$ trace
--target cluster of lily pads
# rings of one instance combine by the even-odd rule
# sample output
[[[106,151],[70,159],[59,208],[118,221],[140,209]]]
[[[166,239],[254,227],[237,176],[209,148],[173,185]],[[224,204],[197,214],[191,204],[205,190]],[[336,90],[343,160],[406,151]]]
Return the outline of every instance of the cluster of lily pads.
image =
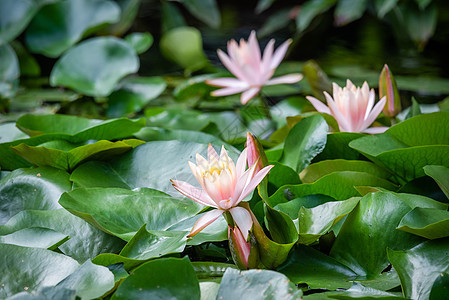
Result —
[[[247,40],[229,41],[227,51],[218,50],[218,56],[226,70],[213,68],[203,52],[199,30],[185,26],[167,26],[159,44],[166,57],[184,68],[183,76],[166,75],[149,77],[127,76],[139,70],[139,56],[153,44],[149,33],[131,33],[123,39],[110,36],[81,39],[93,32],[120,35],[128,30],[140,1],[54,1],[2,0],[0,6],[0,41],[0,111],[5,112],[0,121],[0,298],[11,299],[432,299],[447,299],[449,292],[449,119],[448,100],[421,106],[415,99],[407,109],[402,108],[398,86],[404,90],[448,93],[447,81],[395,78],[386,65],[380,74],[335,68],[331,74],[333,84],[315,62],[281,62],[291,43],[290,39],[277,47],[271,39],[261,51],[254,31]],[[47,82],[31,89],[25,77],[40,74],[39,64],[27,50],[56,59]],[[164,1],[162,11],[179,13]],[[17,14],[5,15],[4,8],[14,8]],[[195,13],[195,0],[184,5]],[[91,23],[69,17],[80,14]],[[377,91],[368,87],[379,85]]]

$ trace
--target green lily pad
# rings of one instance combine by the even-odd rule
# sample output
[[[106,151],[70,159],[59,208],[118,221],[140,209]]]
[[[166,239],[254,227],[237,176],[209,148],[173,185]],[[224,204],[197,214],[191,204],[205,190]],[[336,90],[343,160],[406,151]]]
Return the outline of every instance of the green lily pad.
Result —
[[[34,228],[26,228],[12,233],[4,236],[0,236],[0,243],[18,245],[18,246],[36,248],[41,248],[50,250],[54,250],[69,239],[70,237],[66,235],[48,228],[42,228],[36,227]]]
[[[386,180],[365,172],[343,171],[341,172],[335,172],[324,176],[312,183],[295,185],[287,185],[283,186],[274,194],[269,199],[269,204],[272,206],[292,200],[296,198],[310,195],[319,194],[329,196],[337,200],[345,200],[352,197],[356,197],[360,195],[354,187],[359,186],[363,186],[382,187],[388,190],[395,190],[397,186]]]
[[[435,180],[448,199],[449,199],[449,168],[442,166],[429,165],[424,167],[424,172]]]
[[[124,269],[129,270],[151,259],[172,253],[179,253],[183,251],[186,245],[188,231],[146,231],[146,224],[144,224],[125,246],[121,251],[119,255],[110,253],[99,254],[93,261],[94,263],[106,266],[119,263],[123,263]]]
[[[31,293],[25,292],[18,293],[13,296],[8,298],[8,300],[38,300],[57,299],[76,300],[76,291],[68,289],[62,287],[50,286],[45,286],[47,287],[42,287]]]
[[[212,143],[213,144],[219,145],[221,144],[226,146],[226,148],[230,148],[231,146],[224,142],[216,136],[202,132],[190,130],[170,129],[165,129],[157,127],[145,127],[134,135],[139,139],[147,141],[160,141],[164,140],[166,141],[170,140],[187,141],[204,144]]]
[[[299,211],[302,207],[307,208],[312,208],[328,202],[336,200],[331,197],[323,195],[317,194],[315,195],[310,195],[293,199],[293,200],[279,204],[274,207],[275,209],[284,213],[290,216],[293,220],[298,218]]]
[[[152,100],[158,97],[166,88],[166,81],[161,77],[154,76],[156,77],[136,77],[126,78],[120,83],[120,87],[109,96],[108,107],[105,114],[109,117],[119,117],[140,111],[142,108]]]
[[[63,171],[48,167],[43,167],[32,169],[19,169],[12,172],[3,178],[0,182],[0,225],[6,223],[11,217],[24,210],[29,209],[49,210],[61,208],[58,201],[62,193],[71,190],[71,183],[69,180],[69,174]]]
[[[388,258],[399,275],[405,296],[412,299],[428,299],[430,293],[433,285],[442,272],[446,272],[449,268],[449,252],[447,251],[449,247],[449,238],[444,238],[425,242],[414,247],[409,250],[403,250],[395,251],[388,248]]]
[[[285,141],[283,157],[280,162],[290,167],[297,172],[299,172],[309,165],[310,161],[319,153],[323,150],[326,143],[328,127],[323,118],[318,115],[315,115],[304,119],[295,125],[290,131]]]
[[[104,252],[109,252],[116,253],[120,251],[125,244],[122,240],[103,232],[87,223],[83,220],[71,214],[64,209],[58,209],[56,210],[26,210],[19,213],[13,217],[5,224],[0,227],[0,235],[4,236],[19,233],[23,230],[34,230],[44,228],[58,232],[71,238],[58,247],[65,254],[75,259],[81,263]]]
[[[143,224],[147,223],[147,229],[158,231],[165,230],[179,222],[198,213],[204,207],[189,199],[184,198],[180,199],[173,198],[162,192],[146,188],[136,189],[132,191],[124,189],[112,188],[89,188],[87,189],[77,189],[62,195],[59,202],[63,207],[73,214],[82,218],[94,226],[108,233],[116,236],[128,241],[133,237]]]
[[[407,232],[424,237],[430,239],[436,239],[449,236],[449,211],[433,208],[424,208],[416,207],[411,211],[404,216],[398,226],[398,229]]]
[[[361,198],[354,197],[343,201],[329,202],[310,208],[301,207],[298,219],[299,243],[309,245],[316,241],[320,237],[328,232],[331,228],[334,225],[353,210]]]
[[[87,33],[92,32],[101,25],[117,22],[120,16],[120,8],[115,2],[107,0],[80,0],[78,1],[57,1],[43,7],[36,15],[31,22],[26,32],[26,42],[31,51],[51,57],[57,57],[77,43]]]
[[[448,299],[449,291],[449,274],[447,273],[441,273],[440,275],[435,281],[432,287],[431,292],[429,298],[431,300],[438,300],[438,299],[442,300],[446,300]]]
[[[37,11],[39,7],[37,1],[29,0],[21,0],[17,1],[13,0],[5,0],[0,2],[0,18],[2,21],[0,25],[0,40],[2,44],[14,40],[26,27],[33,17]]]
[[[29,146],[23,143],[16,146],[12,147],[13,151],[34,165],[39,166],[50,166],[70,172],[76,168],[81,163],[91,160],[108,160],[115,156],[122,154],[132,149],[136,145],[138,145],[145,143],[139,140],[128,140],[113,142],[103,140],[95,143],[77,147],[68,151],[64,151],[56,149],[52,149],[44,147],[37,147]]]
[[[301,299],[302,293],[285,275],[271,270],[256,270],[240,271],[228,268],[223,276],[217,295],[217,299],[236,299],[240,298],[263,299]]]
[[[76,295],[82,299],[94,299],[102,296],[114,287],[114,274],[105,267],[96,265],[89,261],[87,261],[74,272],[58,283],[57,286],[76,291]]]
[[[327,160],[312,164],[305,168],[300,174],[301,181],[304,183],[311,183],[326,175],[334,172],[343,171],[348,171],[365,172],[381,178],[387,179],[391,177],[391,173],[370,162],[364,161],[354,160],[350,160],[336,159],[334,160]]]
[[[114,37],[97,37],[83,42],[72,48],[63,55],[56,63],[50,75],[50,84],[53,86],[64,86],[89,96],[106,96],[111,93],[120,79],[129,74],[136,72],[139,67],[139,60],[133,48],[124,41]]]
[[[5,97],[11,97],[15,92],[18,86],[18,80],[20,75],[19,64],[17,56],[13,49],[7,44],[1,44],[0,47],[0,96]]]
[[[423,167],[427,165],[441,165],[449,167],[449,158],[447,154],[449,150],[449,146],[448,142],[449,138],[449,112],[439,112],[435,113],[419,115],[402,122],[392,127],[382,134],[369,136],[352,141],[350,146],[363,154],[377,164],[390,170],[407,181],[424,176]]]
[[[170,298],[182,300],[200,299],[200,290],[198,281],[191,263],[187,257],[181,259],[175,258],[166,258],[150,261],[142,265],[133,271],[121,284],[111,299],[159,299]]]
[[[134,49],[136,53],[141,54],[145,52],[150,48],[153,43],[153,37],[150,33],[146,32],[142,33],[138,32],[135,32],[130,34],[125,37],[125,41],[129,43]]]
[[[410,206],[403,200],[390,193],[384,192],[376,192],[378,193],[368,194],[361,199],[357,206],[348,216],[339,233],[331,250],[330,255],[350,268],[360,276],[369,279],[379,276],[382,272],[389,264],[386,249],[388,247],[394,249],[402,249],[414,246],[421,242],[422,239],[411,234],[397,230],[396,227],[404,215],[411,210]]]
[[[22,247],[16,245],[0,244],[0,251],[2,254],[2,258],[0,262],[0,266],[3,270],[0,275],[0,282],[3,284],[0,290],[0,297],[4,299],[17,293],[24,291],[31,291],[36,290],[40,287],[56,285],[60,281],[75,271],[79,265],[76,261],[69,257],[45,249]]]
[[[316,160],[346,159],[347,160],[357,160],[361,156],[359,152],[349,147],[349,143],[354,140],[366,136],[366,135],[361,133],[343,132],[335,132],[327,134],[327,142],[325,147],[321,153],[317,155]]]

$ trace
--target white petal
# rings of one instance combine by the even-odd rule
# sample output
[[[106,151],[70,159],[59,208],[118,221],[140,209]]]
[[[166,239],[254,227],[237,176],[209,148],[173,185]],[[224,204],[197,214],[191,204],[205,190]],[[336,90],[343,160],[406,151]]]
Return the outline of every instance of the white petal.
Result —
[[[257,95],[260,90],[260,88],[258,87],[254,88],[251,88],[246,91],[242,93],[241,98],[241,103],[244,104],[245,104],[255,96]]]
[[[291,42],[292,42],[290,38],[289,40],[285,41],[282,45],[277,48],[273,55],[272,60],[271,58],[270,68],[273,69],[277,68],[277,67],[280,63],[284,57]]]
[[[364,128],[367,128],[372,124],[383,109],[386,103],[386,97],[383,97],[374,107],[373,109],[368,116],[368,117],[364,122]]]
[[[241,176],[244,172],[246,168],[247,162],[247,148],[245,148],[241,153],[237,161],[236,168],[236,175],[237,179],[241,177]]]
[[[207,80],[205,82],[210,85],[214,86],[223,87],[245,88],[247,88],[248,84],[244,81],[239,80],[239,79],[229,77],[226,77],[222,78],[218,78]]]
[[[246,87],[229,87],[227,88],[220,89],[212,92],[211,93],[212,96],[224,96],[236,94],[240,93],[246,90],[248,88]]]
[[[386,130],[390,128],[388,127],[370,127],[372,128],[368,128],[362,131],[364,133],[373,134],[382,133],[386,131]]]
[[[247,210],[245,208],[241,207],[235,207],[229,210],[231,214],[233,219],[241,231],[245,240],[248,240],[248,234],[251,229],[252,225],[252,221],[251,216]]]
[[[239,198],[236,203],[233,204],[236,205],[239,203],[255,189],[268,173],[271,169],[271,168],[275,166],[271,165],[270,165],[265,167],[258,172],[251,178],[249,183],[246,185],[241,193]]]
[[[311,96],[306,96],[307,100],[309,100],[314,107],[318,112],[324,113],[331,114],[330,110],[329,109],[324,103],[317,99]]]
[[[286,75],[274,78],[268,81],[267,81],[265,85],[269,85],[286,84],[290,84],[298,82],[303,78],[303,75],[301,74],[288,74],[290,75]]]
[[[195,187],[185,182],[173,180],[171,180],[173,187],[185,196],[203,205],[208,206],[216,207],[217,209],[217,206],[214,201],[210,198],[204,190]]]
[[[205,213],[202,217],[200,217],[194,225],[191,231],[187,237],[192,237],[198,233],[207,226],[213,222],[220,216],[222,215],[224,211],[219,209],[215,209]]]

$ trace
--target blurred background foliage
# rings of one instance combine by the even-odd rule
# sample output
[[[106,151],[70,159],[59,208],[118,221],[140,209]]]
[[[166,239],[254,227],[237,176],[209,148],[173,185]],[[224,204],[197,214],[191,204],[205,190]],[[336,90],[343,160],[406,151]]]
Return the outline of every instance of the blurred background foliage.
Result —
[[[0,122],[16,121],[24,113],[61,113],[96,118],[145,116],[149,118],[159,115],[159,106],[173,107],[174,115],[177,109],[186,107],[209,111],[234,109],[239,101],[235,96],[218,100],[208,95],[212,88],[204,85],[204,80],[224,73],[216,54],[216,48],[224,49],[229,39],[247,38],[251,30],[256,30],[262,47],[273,37],[278,44],[290,37],[294,40],[285,61],[276,73],[303,72],[307,79],[294,86],[265,87],[264,92],[274,104],[288,96],[306,95],[312,93],[318,96],[329,87],[328,80],[342,83],[349,77],[358,85],[366,80],[372,86],[377,87],[380,70],[386,62],[395,75],[406,108],[414,95],[420,104],[434,104],[443,100],[449,93],[449,64],[445,50],[449,45],[449,2],[440,0],[318,0],[298,1],[276,0],[242,1],[192,0],[160,1],[146,0],[1,0],[0,6]]]

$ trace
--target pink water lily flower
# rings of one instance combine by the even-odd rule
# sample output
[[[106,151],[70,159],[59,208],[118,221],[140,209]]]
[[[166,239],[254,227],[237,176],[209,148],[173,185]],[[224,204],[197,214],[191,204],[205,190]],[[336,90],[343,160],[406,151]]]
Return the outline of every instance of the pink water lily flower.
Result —
[[[248,232],[252,226],[252,220],[248,211],[241,207],[237,206],[243,199],[251,193],[268,173],[273,166],[268,166],[257,172],[256,171],[256,162],[246,170],[247,158],[247,150],[244,149],[238,159],[236,166],[222,146],[220,156],[209,143],[207,160],[197,153],[196,158],[197,165],[189,162],[190,167],[195,177],[202,188],[195,187],[188,183],[176,180],[172,180],[174,188],[187,197],[201,204],[217,208],[204,214],[195,224],[188,236],[192,237],[214,221],[225,212],[229,212],[236,225],[240,228],[246,240],[248,237]]]
[[[384,132],[389,127],[377,127],[367,128],[373,123],[384,107],[387,99],[384,96],[374,107],[375,97],[375,93],[373,89],[370,90],[366,81],[361,88],[355,86],[348,78],[346,87],[341,88],[337,84],[333,83],[333,98],[326,92],[324,92],[328,106],[324,104],[319,100],[310,96],[306,97],[311,103],[317,111],[331,115],[336,119],[341,132],[353,132],[376,133]]]
[[[219,57],[223,64],[236,78],[220,78],[207,80],[206,83],[223,88],[212,92],[212,96],[222,96],[236,94],[242,92],[241,99],[241,103],[245,104],[260,92],[262,86],[282,84],[283,83],[296,83],[302,79],[302,74],[291,74],[278,77],[271,79],[275,70],[283,59],[292,40],[288,40],[274,51],[274,39],[270,40],[268,44],[265,48],[262,57],[255,31],[252,31],[247,43],[243,38],[239,44],[234,40],[229,41],[227,46],[228,56],[221,50],[217,51]]]

